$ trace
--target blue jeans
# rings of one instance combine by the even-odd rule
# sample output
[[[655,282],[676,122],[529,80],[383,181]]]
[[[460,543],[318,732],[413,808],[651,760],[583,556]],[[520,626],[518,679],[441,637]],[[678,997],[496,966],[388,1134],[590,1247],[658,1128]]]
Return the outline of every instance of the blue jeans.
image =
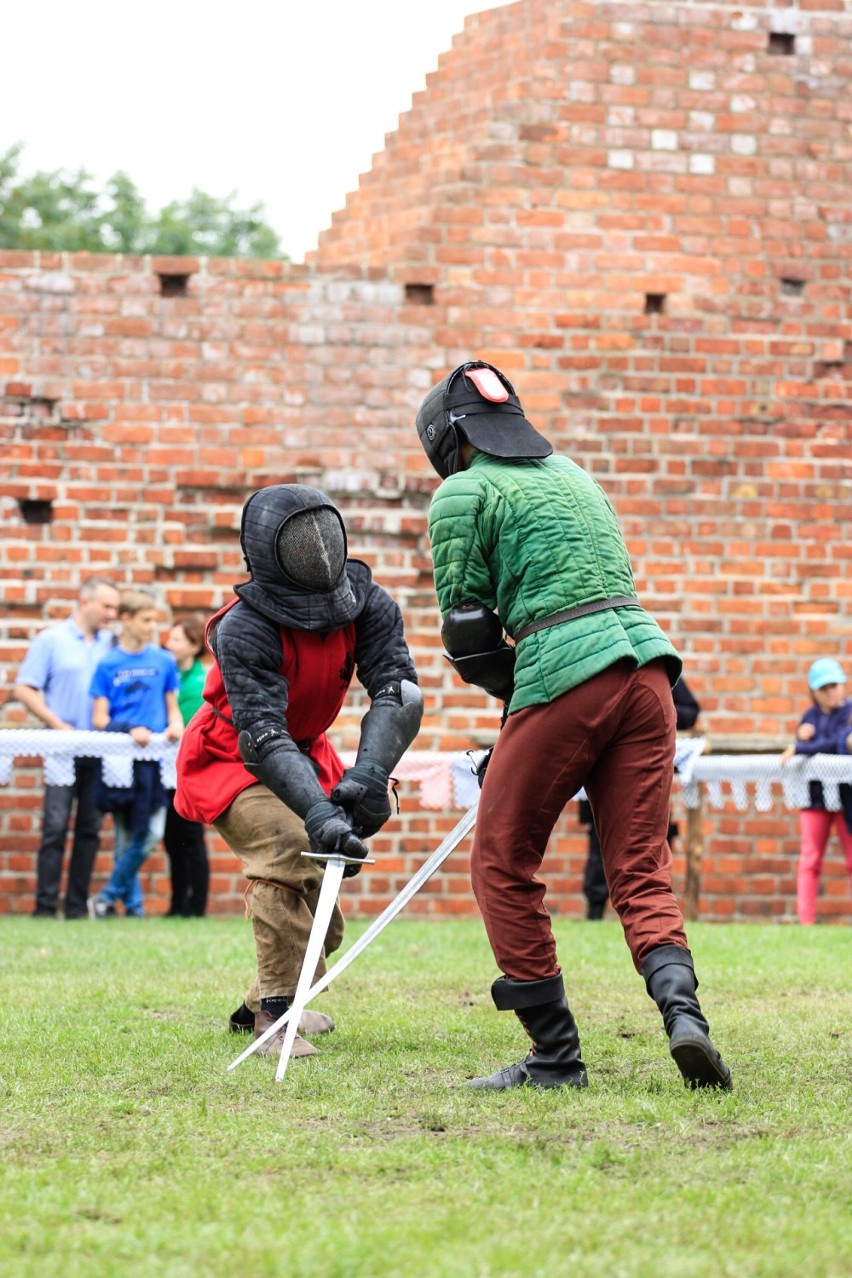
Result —
[[[139,916],[144,915],[143,895],[137,872],[150,854],[162,839],[164,833],[166,810],[162,808],[152,813],[147,830],[142,837],[132,838],[120,813],[114,813],[115,835],[115,864],[109,880],[99,894],[100,899],[110,903],[119,900],[123,902],[126,914]]]

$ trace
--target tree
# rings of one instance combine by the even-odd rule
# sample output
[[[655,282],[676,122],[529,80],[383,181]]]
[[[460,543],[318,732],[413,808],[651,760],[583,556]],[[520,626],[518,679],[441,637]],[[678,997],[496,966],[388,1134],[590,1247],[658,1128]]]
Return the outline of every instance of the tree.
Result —
[[[210,256],[271,258],[281,256],[277,234],[263,221],[263,206],[258,203],[243,211],[232,208],[233,194],[222,200],[194,188],[187,202],[171,202],[161,210],[153,228],[154,238],[148,251],[165,254],[196,254]]]
[[[22,145],[16,144],[0,156],[0,248],[33,250],[110,252],[269,258],[283,257],[277,233],[266,223],[263,205],[258,202],[244,211],[234,207],[235,193],[221,199],[194,188],[187,201],[174,201],[152,216],[130,176],[120,171],[112,176],[101,193],[92,184],[92,176],[84,171],[38,172],[27,178],[17,176]]]

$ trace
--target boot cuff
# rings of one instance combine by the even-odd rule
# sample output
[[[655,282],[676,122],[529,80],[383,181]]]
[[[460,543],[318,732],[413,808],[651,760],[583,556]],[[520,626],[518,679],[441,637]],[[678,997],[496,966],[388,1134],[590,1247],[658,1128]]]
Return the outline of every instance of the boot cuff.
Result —
[[[504,976],[494,981],[491,992],[497,1010],[516,1010],[538,1006],[559,1000],[564,994],[564,986],[562,972],[551,977],[533,981],[519,981]]]
[[[672,945],[658,947],[650,951],[646,956],[641,967],[641,972],[645,980],[647,988],[654,975],[667,966],[676,965],[688,967],[694,973],[694,966],[691,952],[683,947]]]

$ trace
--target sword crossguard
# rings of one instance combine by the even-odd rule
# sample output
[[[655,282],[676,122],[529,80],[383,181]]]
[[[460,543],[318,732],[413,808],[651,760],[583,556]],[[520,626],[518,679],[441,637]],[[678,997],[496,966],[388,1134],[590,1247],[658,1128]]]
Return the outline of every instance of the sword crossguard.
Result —
[[[366,865],[375,864],[375,858],[364,858],[350,857],[338,852],[315,852],[311,850],[303,850],[301,855],[310,859],[325,862],[336,861],[345,865]]]

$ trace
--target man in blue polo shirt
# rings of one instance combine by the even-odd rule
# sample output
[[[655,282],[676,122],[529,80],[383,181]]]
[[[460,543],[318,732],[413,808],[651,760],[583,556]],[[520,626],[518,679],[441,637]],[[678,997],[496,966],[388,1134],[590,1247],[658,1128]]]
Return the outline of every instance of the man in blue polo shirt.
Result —
[[[36,634],[19,670],[14,696],[49,729],[59,731],[92,729],[92,699],[89,692],[93,673],[116,639],[109,627],[117,618],[119,591],[109,579],[96,577],[82,582],[75,611],[65,621]],[[45,785],[42,829],[37,858],[37,880],[34,916],[55,917],[58,909],[63,860],[75,800],[76,812],[64,907],[65,919],[86,918],[90,879],[97,850],[101,815],[94,805],[94,789],[99,776],[99,759],[79,757],[75,762],[75,779],[72,785]]]

